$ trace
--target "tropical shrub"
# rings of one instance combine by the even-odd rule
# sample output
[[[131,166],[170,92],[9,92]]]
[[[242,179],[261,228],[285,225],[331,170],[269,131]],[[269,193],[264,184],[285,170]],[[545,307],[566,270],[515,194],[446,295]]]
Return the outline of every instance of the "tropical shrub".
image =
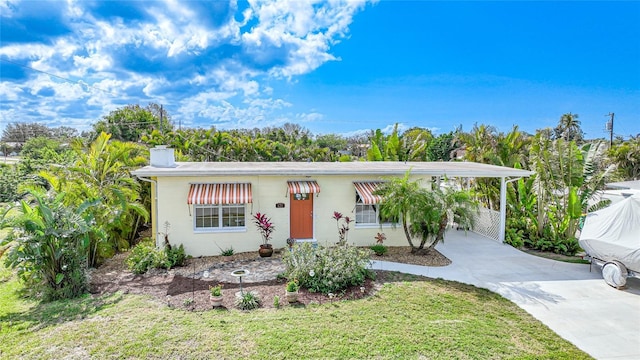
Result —
[[[65,200],[65,205],[76,206],[86,199],[101,198],[99,205],[90,209],[98,228],[108,236],[90,238],[88,257],[90,266],[94,266],[118,252],[127,250],[134,241],[139,223],[148,220],[148,211],[141,201],[141,185],[130,173],[131,169],[146,164],[146,149],[136,144],[110,141],[110,135],[102,133],[88,146],[78,139],[71,145],[75,159],[71,165],[63,167],[53,167],[38,174],[48,182],[47,186],[68,194]]]
[[[64,193],[57,194],[29,188],[29,201],[22,199],[16,212],[11,215],[4,215],[0,227],[10,229],[8,236],[0,242],[0,246],[13,242],[6,255],[6,266],[17,269],[17,273],[32,295],[40,296],[45,301],[50,301],[76,297],[86,292],[88,288],[86,273],[87,264],[86,251],[89,235],[92,231],[91,219],[85,215],[87,208],[96,203],[86,202],[77,208],[65,206],[62,201]]]
[[[18,186],[21,181],[21,176],[18,172],[16,166],[10,165],[0,164],[0,202],[12,202],[17,200],[20,198],[20,194],[18,190]]]
[[[525,245],[524,244],[524,234],[522,230],[518,230],[511,228],[506,228],[505,231],[505,243],[506,243],[516,248],[520,248]]]
[[[156,247],[152,239],[149,239],[142,241],[132,249],[126,260],[128,268],[133,272],[137,274],[142,274],[153,268],[163,268],[168,261],[168,259],[165,252],[156,248]]]
[[[175,267],[184,266],[187,257],[186,253],[182,244],[178,246],[165,247],[164,251],[167,257],[168,264],[167,268],[169,269]]]
[[[177,247],[171,246],[166,246],[162,249],[157,249],[152,239],[145,239],[133,248],[126,261],[128,268],[133,272],[137,274],[142,274],[153,268],[164,269],[170,269],[177,266],[183,266],[186,259],[186,255],[183,244]]]
[[[347,244],[331,247],[320,247],[314,248],[310,243],[294,244],[293,251],[284,253],[283,262],[287,268],[285,272],[288,279],[297,279],[299,286],[304,287],[313,292],[320,292],[325,294],[338,292],[351,286],[362,285],[367,278],[374,275],[368,268],[370,251],[351,246]]]

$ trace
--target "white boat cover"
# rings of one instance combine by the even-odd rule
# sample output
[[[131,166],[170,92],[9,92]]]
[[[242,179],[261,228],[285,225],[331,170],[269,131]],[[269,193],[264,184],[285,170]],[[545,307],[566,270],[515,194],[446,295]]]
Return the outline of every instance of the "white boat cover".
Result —
[[[607,261],[617,260],[623,264],[630,270],[640,273],[640,194],[635,194],[613,205],[587,215],[579,240],[579,244],[590,256]]]

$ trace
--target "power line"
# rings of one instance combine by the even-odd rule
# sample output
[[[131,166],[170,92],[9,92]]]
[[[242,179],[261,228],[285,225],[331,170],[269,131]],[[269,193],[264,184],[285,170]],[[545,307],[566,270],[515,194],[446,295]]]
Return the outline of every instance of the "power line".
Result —
[[[108,90],[102,89],[95,86],[89,84],[81,80],[76,81],[57,75],[41,70],[22,64],[8,60],[0,58],[0,62],[1,61],[8,63],[28,69],[34,71],[45,74],[49,76],[63,80],[63,81],[79,85],[83,87],[90,88],[109,94],[115,97],[119,96]]]

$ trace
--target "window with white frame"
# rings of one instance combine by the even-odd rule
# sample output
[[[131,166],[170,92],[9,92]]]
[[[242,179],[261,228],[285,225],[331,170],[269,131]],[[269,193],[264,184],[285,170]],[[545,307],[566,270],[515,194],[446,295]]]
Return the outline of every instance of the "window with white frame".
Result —
[[[381,217],[378,204],[365,204],[359,194],[356,192],[355,219],[356,225],[381,225],[379,224],[387,225],[393,222],[389,219],[381,219]]]
[[[245,204],[218,204],[216,205],[195,205],[194,227],[196,231],[217,230],[234,230],[245,229]]]

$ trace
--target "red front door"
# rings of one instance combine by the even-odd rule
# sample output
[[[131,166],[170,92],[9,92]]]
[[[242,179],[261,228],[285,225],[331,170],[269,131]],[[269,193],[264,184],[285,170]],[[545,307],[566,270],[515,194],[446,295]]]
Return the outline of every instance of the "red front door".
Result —
[[[309,239],[313,238],[313,193],[292,193],[290,196],[290,237],[296,239]]]

